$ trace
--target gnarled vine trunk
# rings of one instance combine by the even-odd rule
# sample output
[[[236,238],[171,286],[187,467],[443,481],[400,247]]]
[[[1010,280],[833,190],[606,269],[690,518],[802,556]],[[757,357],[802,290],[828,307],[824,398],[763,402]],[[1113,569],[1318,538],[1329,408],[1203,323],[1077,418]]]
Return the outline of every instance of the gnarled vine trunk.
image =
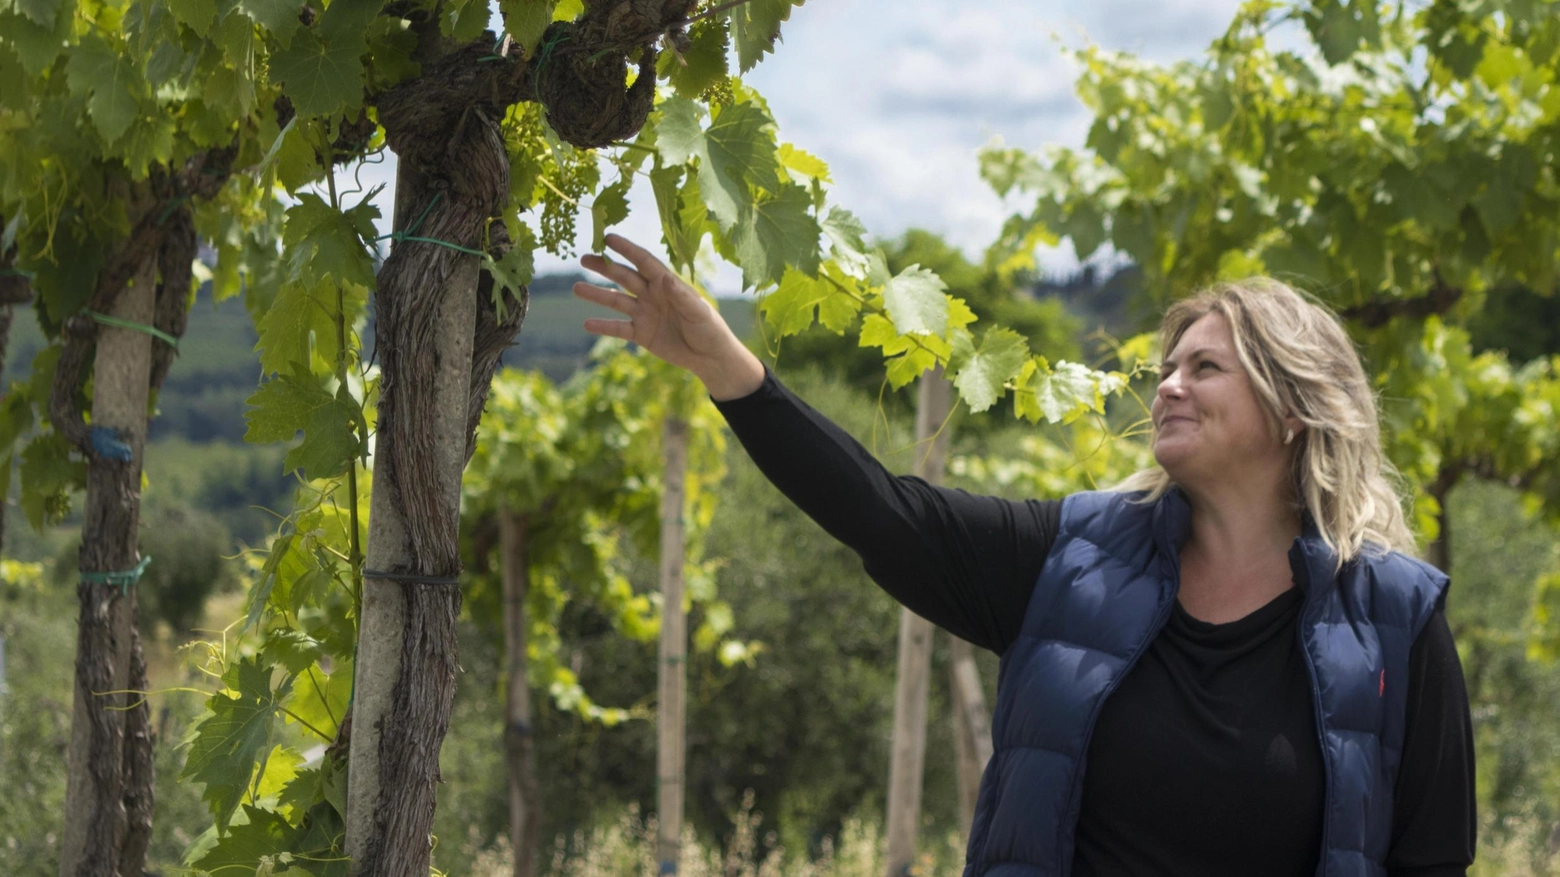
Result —
[[[78,584],[79,613],[72,728],[60,873],[64,877],[119,877],[122,846],[131,833],[126,793],[127,706],[135,701],[125,692],[136,684],[132,679],[132,654],[140,648],[136,631],[136,588],[84,580]],[[97,332],[92,417],[94,427],[113,429],[130,452],[129,459],[89,456],[88,485],[79,566],[83,574],[131,570],[140,563],[136,537],[151,357],[149,336],[132,330],[104,326]],[[155,261],[148,259],[108,312],[113,316],[147,325],[153,320]]]
[[[185,329],[196,235],[189,208],[181,203],[193,193],[209,198],[225,182],[233,151],[217,149],[194,155],[177,174],[155,174],[148,189],[127,192],[126,202],[137,221],[131,234],[109,258],[84,312],[67,318],[48,408],[52,425],[88,459],[86,503],[79,560],[79,615],[72,726],[60,866],[61,877],[117,877],[142,873],[151,836],[154,798],[154,742],[146,696],[146,667],[137,625],[137,580],[142,559],[137,548],[142,463],[147,432],[149,396],[168,374],[174,348],[145,329],[178,339]],[[93,387],[90,428],[76,406],[90,356]],[[142,328],[100,324],[92,312]]]
[[[478,303],[479,267],[476,257],[436,243],[400,242],[379,272],[377,294],[376,352],[381,364],[380,404],[356,676],[347,819],[347,848],[356,874],[422,876],[428,873],[439,751],[448,726],[456,669],[456,622],[460,608],[458,534],[460,482],[498,355],[518,330],[524,309],[511,306],[499,320],[490,298]],[[483,245],[485,230],[508,198],[509,166],[498,124],[502,114],[473,94],[462,100],[448,91],[458,85],[459,57],[380,101],[380,119],[399,158],[395,226],[403,231],[420,216],[419,236],[474,250]]]

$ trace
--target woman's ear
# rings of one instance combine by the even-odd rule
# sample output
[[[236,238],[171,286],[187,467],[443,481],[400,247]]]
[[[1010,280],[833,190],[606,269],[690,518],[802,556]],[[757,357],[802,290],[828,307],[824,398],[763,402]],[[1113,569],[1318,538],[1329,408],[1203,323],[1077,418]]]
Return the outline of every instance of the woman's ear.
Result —
[[[1306,427],[1303,421],[1295,416],[1291,415],[1283,418],[1284,439],[1283,440],[1285,445],[1292,444],[1293,440],[1303,432]]]

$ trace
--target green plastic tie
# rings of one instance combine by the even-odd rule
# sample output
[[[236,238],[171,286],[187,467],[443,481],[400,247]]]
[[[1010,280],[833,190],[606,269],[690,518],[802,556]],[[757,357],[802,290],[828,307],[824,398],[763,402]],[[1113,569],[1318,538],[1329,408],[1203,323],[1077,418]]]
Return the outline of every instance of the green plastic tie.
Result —
[[[396,232],[386,236],[396,242],[408,241],[434,244],[466,254],[481,257],[487,255],[480,251],[464,247],[442,240],[412,235]]]
[[[178,338],[156,327],[123,319],[85,309],[81,312],[99,323],[119,328],[143,332],[165,342],[175,349],[177,349],[179,342]]]
[[[84,571],[80,573],[81,580],[90,584],[118,586],[120,590],[121,596],[127,595],[129,587],[137,584],[152,558],[148,555],[143,557],[137,566],[132,569],[119,571],[91,572]]]
[[[440,199],[443,193],[439,191],[434,197],[422,213],[406,231],[396,231],[374,238],[375,241],[389,239],[395,242],[407,241],[429,243],[445,247],[466,254],[482,257],[488,254],[480,251],[460,246],[450,242],[432,238],[417,236],[415,234],[427,216]]]
[[[169,201],[160,214],[156,222],[156,226],[162,226],[173,211],[181,204],[189,200],[189,194],[182,194]]]
[[[549,62],[556,46],[569,39],[569,31],[563,30],[544,44],[538,52],[536,69],[533,79],[533,89],[536,99],[540,103],[539,86],[543,71]]]

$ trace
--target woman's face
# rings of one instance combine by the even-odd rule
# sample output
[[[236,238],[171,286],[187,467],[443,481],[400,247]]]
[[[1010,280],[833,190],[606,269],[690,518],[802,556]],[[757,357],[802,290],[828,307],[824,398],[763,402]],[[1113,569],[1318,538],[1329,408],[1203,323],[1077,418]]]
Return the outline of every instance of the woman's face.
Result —
[[[1195,321],[1184,333],[1162,363],[1160,383],[1151,408],[1155,431],[1154,451],[1156,459],[1176,483],[1189,487],[1251,476],[1253,467],[1283,466],[1285,459],[1283,442],[1274,436],[1266,415],[1235,350],[1230,328],[1223,314],[1211,313]]]

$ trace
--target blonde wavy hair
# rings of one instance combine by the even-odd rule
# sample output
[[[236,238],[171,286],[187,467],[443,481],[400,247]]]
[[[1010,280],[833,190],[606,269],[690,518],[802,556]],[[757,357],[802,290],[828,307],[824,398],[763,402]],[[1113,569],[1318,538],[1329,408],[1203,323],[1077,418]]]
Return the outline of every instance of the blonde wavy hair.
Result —
[[[1307,427],[1295,436],[1293,454],[1295,499],[1314,521],[1322,537],[1337,555],[1340,567],[1370,546],[1414,554],[1415,542],[1404,515],[1397,474],[1382,454],[1378,407],[1359,356],[1336,313],[1276,279],[1256,278],[1219,284],[1169,307],[1160,329],[1161,350],[1170,352],[1193,323],[1212,313],[1222,314],[1231,328],[1235,349],[1277,437],[1287,414],[1299,418]],[[1174,483],[1162,467],[1155,465],[1131,475],[1112,490],[1148,492],[1142,501],[1157,501]]]

